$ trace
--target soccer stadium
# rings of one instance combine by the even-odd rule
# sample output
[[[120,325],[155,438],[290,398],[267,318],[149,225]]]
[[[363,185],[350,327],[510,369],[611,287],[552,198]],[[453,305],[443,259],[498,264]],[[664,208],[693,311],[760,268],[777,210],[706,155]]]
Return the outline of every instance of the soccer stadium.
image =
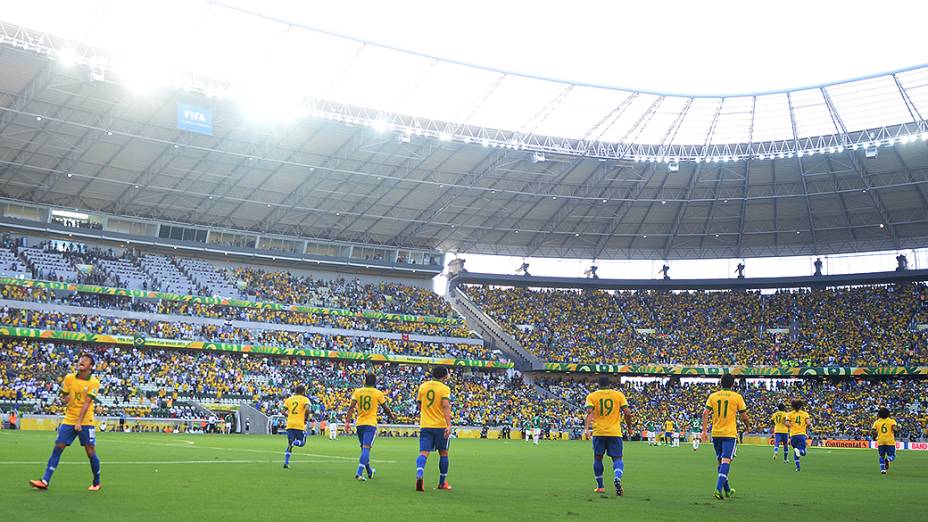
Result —
[[[34,0],[4,3],[0,18],[0,520],[247,520],[307,518],[497,520],[919,519],[928,486],[928,66],[923,39],[928,7],[919,2],[791,4],[575,2],[450,3],[417,1],[316,3],[236,0]]]

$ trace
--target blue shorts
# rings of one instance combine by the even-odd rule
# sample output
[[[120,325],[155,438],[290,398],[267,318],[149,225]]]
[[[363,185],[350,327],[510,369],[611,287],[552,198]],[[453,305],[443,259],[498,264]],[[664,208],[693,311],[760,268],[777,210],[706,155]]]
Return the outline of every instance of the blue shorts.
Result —
[[[731,459],[734,455],[737,439],[734,437],[713,437],[712,439],[716,454],[718,459],[726,458]]]
[[[790,445],[794,448],[802,450],[806,450],[806,435],[793,435],[790,439]]]
[[[672,432],[665,432],[664,438],[672,438]]]
[[[449,447],[449,441],[444,434],[445,428],[421,428],[419,437],[420,445],[420,451],[431,451],[435,450],[440,451],[447,451]]]
[[[287,429],[288,444],[292,445],[296,441],[300,441],[305,443],[305,439],[306,433],[304,430],[296,429]]]
[[[605,454],[612,458],[622,458],[623,454],[623,441],[621,437],[617,436],[592,436],[592,442],[595,456],[601,456]]]
[[[58,430],[58,435],[56,440],[56,444],[64,444],[69,447],[74,439],[79,438],[80,446],[95,446],[95,427],[92,425],[82,425],[81,431],[75,430],[73,425],[69,425],[61,424]]]
[[[774,446],[778,448],[781,444],[786,445],[789,441],[789,437],[787,433],[776,433],[774,440]]]
[[[896,445],[879,445],[878,448],[878,452],[880,457],[887,457],[891,460],[894,460],[896,451]]]
[[[376,434],[377,429],[375,426],[367,425],[362,425],[356,427],[357,436],[360,444],[363,448],[365,446],[372,447]]]

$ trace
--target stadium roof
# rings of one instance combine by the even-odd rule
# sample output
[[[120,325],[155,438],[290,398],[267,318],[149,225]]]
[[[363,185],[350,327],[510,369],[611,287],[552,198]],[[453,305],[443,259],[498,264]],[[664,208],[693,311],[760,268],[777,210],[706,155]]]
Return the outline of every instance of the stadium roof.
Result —
[[[200,15],[247,28],[251,37],[278,32],[290,53],[262,64],[262,54],[226,53],[255,67],[205,61],[194,44],[175,48],[189,55],[190,62],[122,52],[113,42],[69,39],[7,23],[0,25],[0,95],[0,197],[163,220],[341,240],[480,253],[585,258],[711,258],[840,253],[928,246],[928,125],[928,66],[833,84],[782,92],[724,97],[688,97],[567,83],[488,70],[377,46],[215,5]],[[212,136],[177,130],[177,103],[207,108],[212,114]]]

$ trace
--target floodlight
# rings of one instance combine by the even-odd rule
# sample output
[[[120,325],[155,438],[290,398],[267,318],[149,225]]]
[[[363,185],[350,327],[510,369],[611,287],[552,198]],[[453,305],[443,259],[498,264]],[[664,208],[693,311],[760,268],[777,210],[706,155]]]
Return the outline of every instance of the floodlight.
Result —
[[[79,58],[74,49],[70,47],[66,47],[58,51],[58,59],[61,64],[66,67],[70,67],[78,62]]]
[[[374,130],[379,133],[383,133],[389,129],[389,124],[383,119],[379,118],[374,120],[371,125]]]

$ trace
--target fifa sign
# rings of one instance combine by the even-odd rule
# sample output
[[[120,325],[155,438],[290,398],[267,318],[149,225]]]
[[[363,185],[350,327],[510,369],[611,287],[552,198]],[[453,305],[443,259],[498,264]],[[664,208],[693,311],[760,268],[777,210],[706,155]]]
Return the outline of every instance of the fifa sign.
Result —
[[[207,108],[178,103],[177,106],[177,128],[181,130],[213,136],[212,119],[213,119],[211,110]]]

